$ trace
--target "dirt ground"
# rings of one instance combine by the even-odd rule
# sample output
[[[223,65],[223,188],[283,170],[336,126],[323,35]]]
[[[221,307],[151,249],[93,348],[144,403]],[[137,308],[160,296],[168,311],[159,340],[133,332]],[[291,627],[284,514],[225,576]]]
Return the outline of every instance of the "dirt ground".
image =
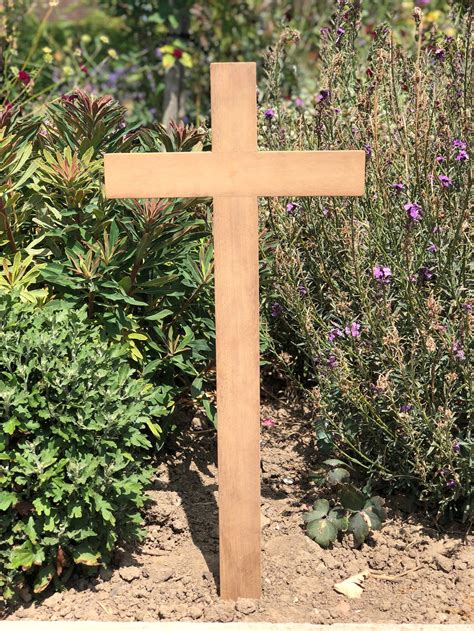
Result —
[[[206,429],[199,417],[192,420],[190,430],[177,440],[177,451],[167,456],[157,471],[146,520],[148,537],[140,550],[118,550],[114,569],[101,569],[97,579],[75,578],[69,590],[29,602],[8,613],[6,619],[140,621],[165,620],[303,622],[466,623],[474,620],[474,552],[471,545],[473,537],[465,538],[465,528],[455,523],[447,534],[434,530],[422,516],[409,516],[396,508],[396,500],[389,509],[387,523],[359,550],[351,549],[349,538],[335,544],[332,550],[323,550],[305,535],[302,528],[302,509],[315,499],[308,476],[315,453],[311,429],[297,411],[262,406],[262,419],[270,417],[277,421],[273,427],[262,427],[262,456],[263,596],[261,600],[220,601],[217,594],[218,568],[216,454],[215,433]],[[335,592],[333,584],[368,569],[373,572],[365,579],[362,598],[351,600]]]

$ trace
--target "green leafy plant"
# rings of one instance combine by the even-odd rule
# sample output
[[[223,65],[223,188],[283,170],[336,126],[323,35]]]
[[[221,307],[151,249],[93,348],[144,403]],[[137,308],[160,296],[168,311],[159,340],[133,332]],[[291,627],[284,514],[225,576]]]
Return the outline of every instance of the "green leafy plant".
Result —
[[[326,548],[338,538],[339,533],[352,533],[354,546],[359,548],[372,531],[379,530],[386,517],[383,498],[376,496],[370,497],[350,483],[350,473],[342,461],[335,459],[329,459],[324,462],[330,469],[325,478],[326,483],[336,492],[337,498],[332,508],[329,501],[323,498],[316,500],[311,511],[304,514],[303,518],[306,525],[307,534],[322,547]]]
[[[209,142],[206,130],[183,125],[172,125],[169,130],[158,124],[138,129],[127,129],[124,121],[125,109],[110,96],[93,97],[80,89],[49,105],[44,120],[29,118],[28,125],[18,108],[9,109],[7,142],[4,147],[6,170],[5,186],[0,189],[0,244],[8,261],[19,252],[23,260],[33,254],[37,280],[48,294],[77,307],[86,306],[89,319],[97,320],[117,341],[125,342],[136,367],[158,384],[165,382],[171,387],[175,401],[192,397],[213,423],[214,413],[211,397],[204,392],[213,375],[214,326],[212,312],[213,251],[210,236],[210,203],[193,199],[159,200],[106,200],[103,195],[103,153],[118,151],[195,151],[205,149]],[[30,253],[31,243],[41,244]],[[17,163],[23,164],[20,174]],[[31,280],[33,271],[25,280]]]
[[[85,308],[74,310],[55,300],[41,307],[19,301],[14,294],[0,299],[0,592],[7,599],[22,587],[40,593],[53,581],[65,581],[76,566],[97,566],[107,563],[118,540],[136,539],[141,536],[141,510],[145,501],[145,490],[151,476],[150,458],[162,433],[161,421],[168,415],[173,406],[168,387],[154,385],[138,376],[129,364],[127,346],[107,339],[100,327],[88,321]]]

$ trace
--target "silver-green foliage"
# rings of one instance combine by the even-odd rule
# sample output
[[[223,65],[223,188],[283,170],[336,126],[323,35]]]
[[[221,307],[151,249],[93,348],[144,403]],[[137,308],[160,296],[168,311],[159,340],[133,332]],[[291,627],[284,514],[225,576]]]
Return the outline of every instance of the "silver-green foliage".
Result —
[[[469,522],[473,504],[472,359],[473,302],[469,267],[472,256],[472,236],[469,229],[469,203],[472,180],[471,153],[468,144],[472,123],[469,90],[472,11],[454,13],[449,37],[415,10],[411,28],[414,39],[403,48],[386,23],[374,27],[371,46],[362,46],[359,36],[365,19],[358,2],[339,3],[327,25],[321,57],[322,71],[318,93],[298,106],[282,99],[278,91],[284,44],[274,48],[268,58],[269,84],[262,110],[260,146],[268,150],[366,150],[366,192],[361,198],[342,197],[264,200],[262,212],[266,273],[262,279],[268,303],[269,340],[281,365],[305,394],[315,423],[319,449],[357,464],[369,478],[383,480],[386,488],[409,494],[426,508],[445,514],[456,512]]]

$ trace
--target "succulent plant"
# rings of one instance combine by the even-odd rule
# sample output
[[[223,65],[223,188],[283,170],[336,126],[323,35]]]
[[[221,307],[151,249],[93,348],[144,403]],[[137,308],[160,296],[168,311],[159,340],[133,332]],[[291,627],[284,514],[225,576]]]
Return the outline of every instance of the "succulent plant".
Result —
[[[354,547],[359,547],[364,542],[371,532],[380,529],[386,516],[384,501],[381,497],[377,496],[370,497],[365,493],[357,489],[350,481],[350,472],[345,468],[339,466],[342,462],[334,460],[328,460],[324,462],[331,467],[324,479],[329,486],[336,488],[337,500],[332,507],[328,499],[320,499],[316,500],[311,511],[305,513],[303,517],[308,535],[322,547],[326,548],[337,539],[339,533],[350,532],[353,536]]]

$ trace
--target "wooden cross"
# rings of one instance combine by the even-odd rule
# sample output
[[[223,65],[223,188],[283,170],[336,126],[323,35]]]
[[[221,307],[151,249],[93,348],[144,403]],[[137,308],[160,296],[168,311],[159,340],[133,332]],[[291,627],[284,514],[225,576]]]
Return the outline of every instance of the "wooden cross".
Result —
[[[260,478],[259,275],[258,216],[257,196],[354,196],[364,194],[365,151],[257,152],[256,67],[255,63],[216,63],[211,65],[212,152],[127,154],[109,154],[105,156],[105,185],[107,198],[126,198],[213,197],[213,229],[215,256],[215,296],[217,383],[220,566],[220,594],[223,599],[257,598],[261,597],[260,538],[261,523]]]

